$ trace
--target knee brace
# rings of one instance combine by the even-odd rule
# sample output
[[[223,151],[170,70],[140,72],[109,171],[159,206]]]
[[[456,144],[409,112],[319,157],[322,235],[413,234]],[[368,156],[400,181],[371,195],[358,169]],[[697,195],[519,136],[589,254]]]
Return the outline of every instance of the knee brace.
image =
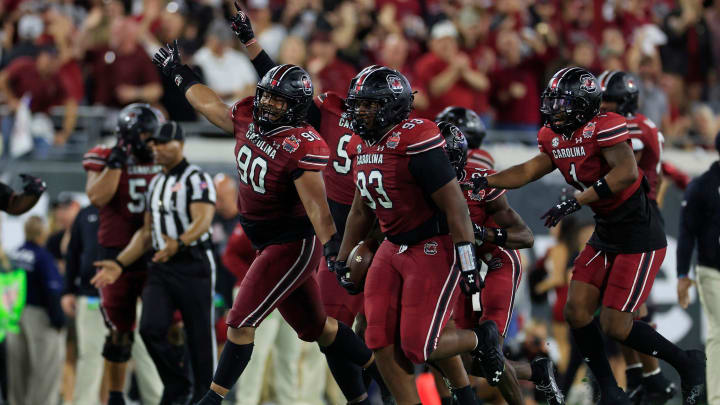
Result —
[[[125,332],[111,331],[106,338],[103,348],[102,355],[108,361],[118,363],[123,363],[129,361],[131,354],[132,345],[134,340],[134,334],[130,331]]]

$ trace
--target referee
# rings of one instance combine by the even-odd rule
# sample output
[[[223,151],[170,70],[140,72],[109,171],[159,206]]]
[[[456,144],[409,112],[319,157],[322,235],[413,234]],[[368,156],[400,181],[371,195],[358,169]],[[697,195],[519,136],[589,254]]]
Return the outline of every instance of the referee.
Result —
[[[140,324],[140,333],[162,379],[165,388],[160,405],[184,403],[192,396],[192,402],[199,401],[209,388],[215,364],[216,348],[212,315],[215,274],[215,263],[213,258],[210,227],[215,211],[216,192],[211,177],[196,166],[188,164],[183,155],[184,137],[181,129],[176,122],[169,122],[162,125],[147,142],[153,150],[155,161],[164,169],[152,179],[148,188],[144,225],[136,232],[128,246],[113,260],[106,260],[94,263],[100,269],[92,282],[99,288],[116,281],[123,269],[140,258],[152,246],[153,256],[148,268],[148,279],[142,295],[143,307]],[[192,390],[187,368],[183,366],[184,351],[169,343],[168,334],[175,310],[180,310],[185,328],[193,376]]]

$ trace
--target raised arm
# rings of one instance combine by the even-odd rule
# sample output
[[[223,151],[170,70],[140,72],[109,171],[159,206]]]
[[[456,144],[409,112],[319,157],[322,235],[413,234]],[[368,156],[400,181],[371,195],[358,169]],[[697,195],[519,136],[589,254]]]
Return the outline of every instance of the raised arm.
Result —
[[[200,83],[199,79],[195,74],[187,65],[183,65],[179,53],[177,41],[176,39],[173,44],[168,44],[154,55],[153,61],[162,71],[163,75],[172,78],[174,82],[185,96],[194,109],[207,118],[213,124],[227,132],[233,133],[234,129],[233,121],[230,116],[230,107],[225,104],[215,92],[208,87]]]

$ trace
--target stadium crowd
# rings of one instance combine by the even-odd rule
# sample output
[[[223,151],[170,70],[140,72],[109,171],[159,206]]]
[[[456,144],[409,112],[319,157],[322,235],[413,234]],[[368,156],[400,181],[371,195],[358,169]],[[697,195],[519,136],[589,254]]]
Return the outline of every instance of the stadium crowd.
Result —
[[[608,69],[632,72],[641,91],[639,111],[659,125],[668,149],[713,149],[720,126],[720,13],[719,0],[248,0],[240,5],[248,12],[258,43],[276,63],[300,65],[310,73],[316,94],[331,91],[346,95],[349,81],[366,65],[381,64],[405,74],[416,93],[411,117],[434,119],[448,104],[476,110],[488,129],[521,132],[527,144],[534,144],[541,122],[540,95],[553,73],[565,66],[580,66],[597,75]],[[234,0],[3,0],[0,6],[0,129],[3,135],[2,150],[10,150],[14,133],[23,125],[32,134],[35,157],[63,148],[73,136],[80,106],[105,106],[113,119],[125,104],[145,102],[160,110],[168,119],[181,122],[202,120],[170,77],[163,76],[150,59],[162,46],[178,37],[182,59],[227,104],[255,94],[258,74],[229,25],[236,12]],[[78,317],[81,292],[57,281],[65,272],[65,259],[76,215],[87,202],[81,197],[62,194],[54,203],[51,214],[53,233],[43,219],[32,217],[26,225],[26,239],[33,248],[56,258],[47,264],[48,279],[38,284],[66,297],[51,310],[55,316],[46,330],[65,342],[66,324],[63,316]],[[232,273],[242,278],[251,260],[227,257],[237,219],[234,176],[218,175],[214,179],[217,196],[213,241],[219,266],[216,303],[219,345],[225,343],[223,314],[232,304]],[[574,355],[561,306],[555,305],[552,326],[515,316],[508,342],[509,358],[529,361],[539,354],[550,354],[558,361],[561,374],[573,371],[562,390],[567,394],[581,360]],[[556,243],[534,266],[527,266],[534,305],[547,303],[546,291],[567,295],[568,269],[589,238],[587,224],[570,221],[557,228]],[[318,348],[296,340],[286,363],[276,357],[288,348],[275,349],[272,381],[294,381],[300,403],[319,405],[318,400],[345,403],[336,388],[323,393],[326,383],[333,384]],[[61,392],[64,403],[73,403],[73,388],[81,385],[76,332],[71,329],[67,345],[51,359],[62,378],[45,384]],[[268,319],[277,322],[271,343],[278,347],[294,333],[276,312]],[[160,400],[157,376],[154,385],[131,397],[144,403]],[[261,393],[263,365],[253,381],[252,401],[268,398],[267,390]],[[48,119],[51,107],[64,107],[60,127]],[[617,356],[614,369],[623,386],[624,361]],[[107,400],[107,376],[100,395],[90,398],[91,403]],[[278,376],[289,363],[302,375]],[[276,382],[274,397],[282,405],[282,386]],[[524,394],[531,398],[534,385],[523,383]],[[502,404],[499,392],[494,391],[487,396]],[[9,261],[0,250],[0,267]],[[96,297],[81,305],[98,305]],[[238,403],[243,403],[245,393],[237,393]],[[545,343],[552,336],[558,348]]]
[[[622,69],[634,73],[642,90],[640,111],[660,126],[668,147],[709,147],[719,127],[720,89],[716,60],[720,55],[720,2],[697,0],[513,0],[498,2],[482,0],[425,1],[415,0],[248,0],[246,5],[260,43],[274,61],[302,66],[311,74],[318,93],[330,90],[345,93],[349,79],[363,67],[376,62],[396,69],[406,75],[417,92],[414,103],[417,116],[432,118],[449,103],[476,110],[490,128],[532,132],[540,126],[539,95],[551,74],[563,65],[582,66],[597,74],[607,69]],[[62,127],[38,124],[32,126],[37,145],[63,145],[71,135],[76,122],[78,105],[97,105],[115,109],[132,102],[146,102],[164,109],[172,120],[191,121],[198,117],[168,79],[161,78],[149,58],[164,43],[179,37],[182,56],[227,103],[252,94],[258,77],[227,24],[235,10],[232,0],[124,0],[4,0],[1,6],[2,33],[0,91],[5,106],[3,125],[6,143],[20,106],[25,104],[33,116],[42,117],[53,105],[66,107]]]

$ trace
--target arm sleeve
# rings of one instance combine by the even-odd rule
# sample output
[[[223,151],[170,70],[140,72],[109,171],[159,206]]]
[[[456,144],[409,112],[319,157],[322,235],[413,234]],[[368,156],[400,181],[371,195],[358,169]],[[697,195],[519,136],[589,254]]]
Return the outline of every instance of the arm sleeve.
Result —
[[[212,180],[208,174],[203,172],[198,171],[188,176],[187,185],[191,193],[189,203],[198,202],[203,202],[210,203],[214,205],[216,201],[216,191]]]
[[[442,148],[433,148],[431,150],[411,156],[409,165],[409,169],[414,178],[424,192],[430,195],[445,185],[452,180],[456,178],[456,174],[450,163],[446,154]]]
[[[276,66],[275,62],[271,59],[269,55],[263,50],[253,59],[251,61],[260,79],[269,71]]]
[[[13,194],[13,189],[4,183],[0,183],[0,210],[6,211],[9,205],[10,200]]]
[[[66,263],[65,286],[63,294],[77,294],[77,288],[75,284],[75,280],[80,272],[82,249],[83,251],[82,231],[82,222],[85,217],[84,213],[82,211],[76,218],[72,225],[70,241],[69,241],[66,254]]]
[[[677,250],[677,276],[682,277],[687,276],[689,272],[693,252],[695,247],[697,236],[698,226],[703,220],[702,216],[701,203],[699,191],[699,186],[696,182],[692,182],[685,194],[685,198],[682,203]]]

